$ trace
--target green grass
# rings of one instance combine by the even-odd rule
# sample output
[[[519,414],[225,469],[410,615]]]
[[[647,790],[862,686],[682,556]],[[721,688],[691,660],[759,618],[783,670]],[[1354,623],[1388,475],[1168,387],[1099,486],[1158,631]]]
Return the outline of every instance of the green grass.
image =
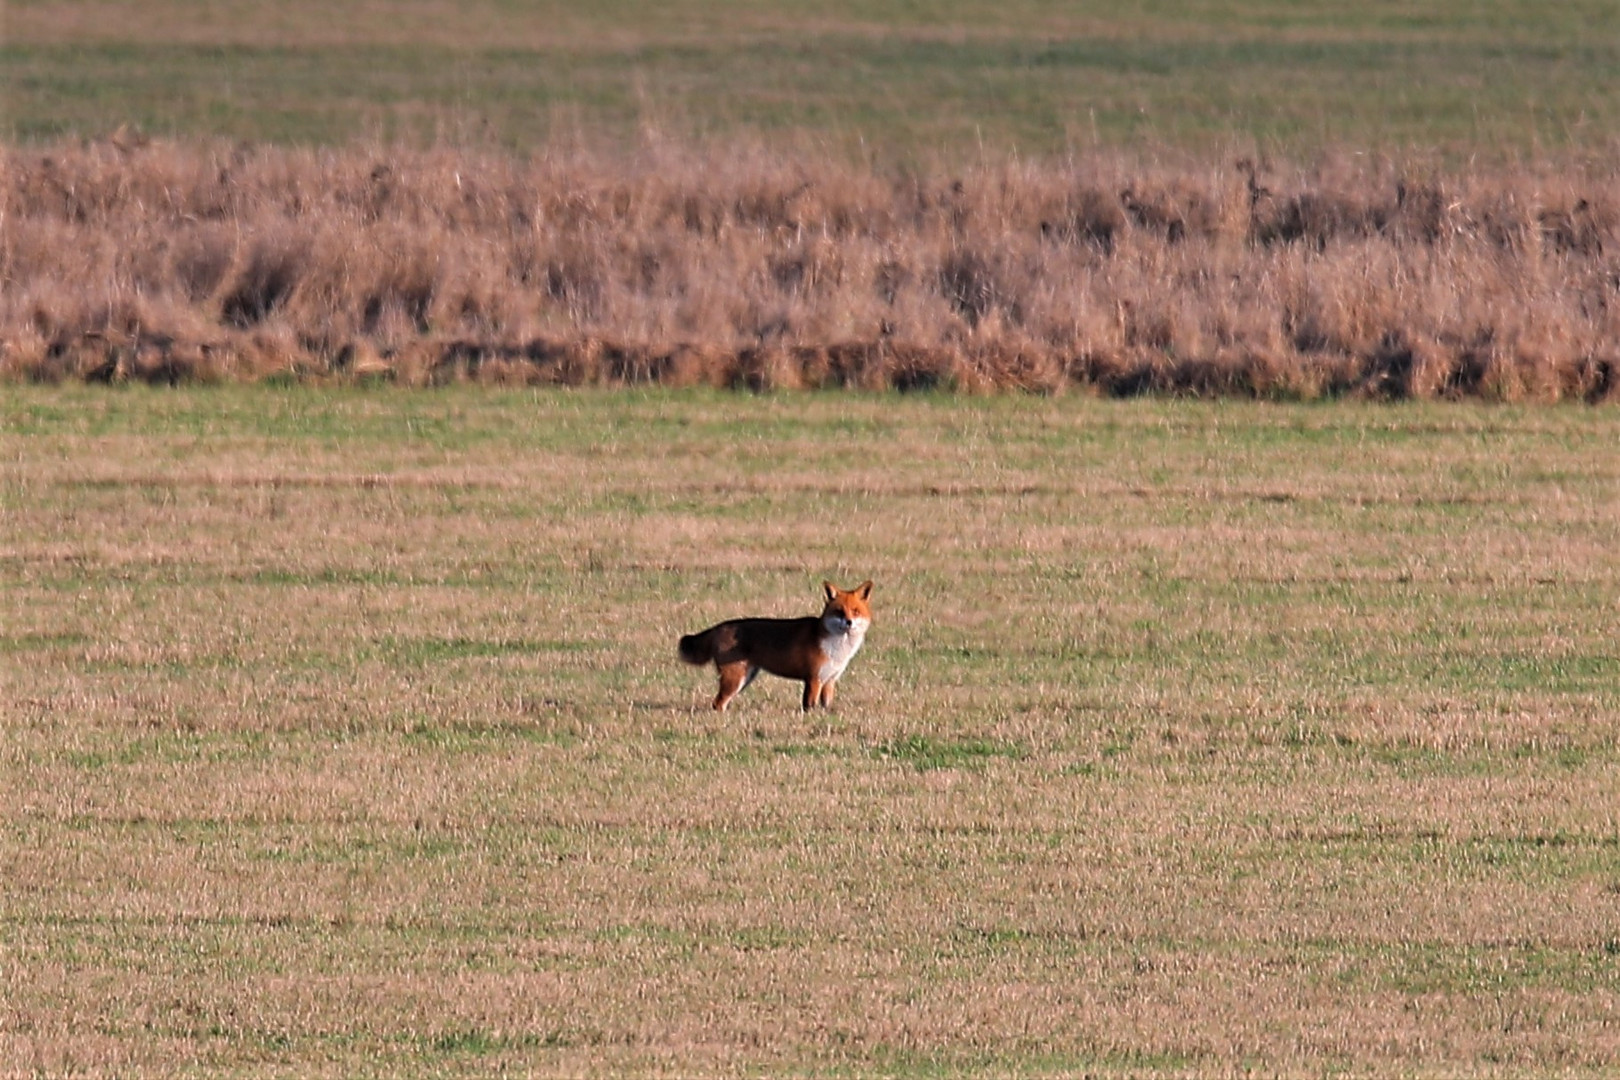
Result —
[[[42,1072],[440,1075],[634,1073],[819,1075],[1603,1073],[1616,1058],[1616,667],[1620,469],[1613,409],[794,394],[17,387],[0,400],[0,740],[8,986],[0,1058]],[[706,709],[714,676],[676,661],[675,637],[726,616],[812,611],[822,578],[875,581],[876,623],[831,712],[801,715],[796,686],[763,677],[723,716]]]
[[[876,155],[966,158],[983,151],[1044,154],[1104,145],[1285,147],[1294,154],[1325,146],[1527,152],[1608,144],[1620,130],[1620,98],[1610,74],[1620,63],[1620,18],[1608,3],[1384,4],[1333,7],[1279,2],[1163,3],[1122,12],[1109,5],[987,4],[969,0],[933,5],[722,5],[684,0],[649,11],[642,5],[408,3],[386,19],[363,7],[211,5],[156,0],[110,12],[80,3],[12,3],[3,60],[9,138],[31,140],[108,131],[126,121],[154,134],[342,144],[359,139],[487,143],[528,147],[576,138],[630,140],[650,129],[685,137],[756,137]]]
[[[1027,749],[1015,743],[1001,743],[990,740],[973,738],[953,741],[938,740],[925,735],[912,734],[882,742],[873,748],[873,753],[880,758],[908,762],[920,771],[972,767],[995,757],[1019,759],[1027,755]]]

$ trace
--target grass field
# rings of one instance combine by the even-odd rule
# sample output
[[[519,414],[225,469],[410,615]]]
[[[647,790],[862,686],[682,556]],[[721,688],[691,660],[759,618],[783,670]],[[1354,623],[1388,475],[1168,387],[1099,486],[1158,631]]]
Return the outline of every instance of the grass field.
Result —
[[[1012,0],[601,3],[9,0],[0,32],[0,821],[0,1075],[1595,1075],[1620,1069],[1620,428],[1616,378],[1620,16],[1611,0],[1328,4],[1203,0],[1112,6]],[[876,580],[876,624],[831,713],[800,714],[797,687],[766,678],[717,716],[711,675],[676,661],[675,637],[729,616],[807,614],[823,580]],[[1074,390],[1333,397],[1335,404],[1100,400]],[[1054,397],[863,393],[880,385],[1039,389]],[[666,382],[660,390],[500,390],[477,382]],[[83,386],[243,377],[261,385]],[[812,390],[727,395],[716,384]]]
[[[1598,1075],[1620,1062],[1620,745],[1620,458],[1620,413],[1572,407],[1365,406],[828,395],[10,387],[0,402],[0,870],[5,876],[0,1071],[58,1074],[431,1075],[638,1073]],[[876,579],[876,624],[831,714],[800,715],[793,685],[761,680],[724,716],[707,711],[711,677],[675,661],[674,637],[728,615],[807,613],[822,579]]]
[[[1609,146],[1620,131],[1620,15],[1608,0],[1321,4],[1250,0],[1113,5],[961,0],[804,5],[676,0],[662,3],[375,3],[34,0],[10,0],[0,54],[8,137],[14,141],[103,133],[127,122],[166,138],[202,136],[345,144],[357,139],[530,147],[572,140],[624,140],[652,132],[680,139],[753,137],[881,158],[1063,153],[1105,144],[1281,149],[1302,157],[1326,145],[1392,150],[1441,148],[1465,158]]]

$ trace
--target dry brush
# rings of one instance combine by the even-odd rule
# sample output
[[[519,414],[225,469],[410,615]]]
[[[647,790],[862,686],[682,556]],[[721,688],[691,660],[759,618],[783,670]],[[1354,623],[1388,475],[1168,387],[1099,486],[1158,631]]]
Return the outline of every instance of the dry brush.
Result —
[[[769,389],[832,386],[1204,394],[1613,400],[1620,392],[1620,157],[1489,170],[1341,155],[1307,167],[1247,159],[1166,162],[1116,153],[1058,161],[1003,160],[966,171],[883,168],[745,149],[650,148],[636,153],[330,150],[117,140],[7,151],[0,207],[0,376],[33,380],[388,379],[405,383],[701,384]]]

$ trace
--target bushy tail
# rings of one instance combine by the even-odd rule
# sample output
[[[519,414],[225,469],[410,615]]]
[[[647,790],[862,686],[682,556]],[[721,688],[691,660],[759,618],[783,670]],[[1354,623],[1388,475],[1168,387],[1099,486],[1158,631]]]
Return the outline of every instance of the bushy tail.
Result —
[[[711,662],[714,657],[713,630],[708,630],[695,634],[682,636],[679,640],[678,647],[680,658],[688,664],[701,665]]]

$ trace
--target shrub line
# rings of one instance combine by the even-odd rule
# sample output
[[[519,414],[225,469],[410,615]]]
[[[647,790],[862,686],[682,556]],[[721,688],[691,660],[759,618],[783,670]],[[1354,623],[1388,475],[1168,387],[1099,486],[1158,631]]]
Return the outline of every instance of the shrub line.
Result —
[[[1243,158],[1166,165],[1110,151],[1082,160],[989,163],[964,173],[928,175],[732,149],[665,148],[611,157],[578,150],[526,157],[468,150],[312,150],[149,141],[9,150],[0,196],[0,379],[63,382],[260,381],[712,386],[764,391],[830,388],[1320,398],[1614,401],[1620,394],[1620,158],[1447,172],[1432,163],[1331,155],[1309,168]]]

